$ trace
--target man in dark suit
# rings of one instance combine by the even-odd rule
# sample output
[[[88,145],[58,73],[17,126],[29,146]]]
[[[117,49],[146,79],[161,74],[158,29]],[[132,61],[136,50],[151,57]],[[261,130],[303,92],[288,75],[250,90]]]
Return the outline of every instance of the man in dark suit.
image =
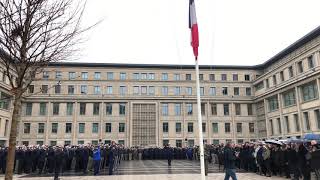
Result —
[[[228,142],[224,150],[224,158],[225,174],[225,180],[227,180],[231,177],[233,180],[237,180],[236,174],[235,171],[236,170],[235,163],[236,158],[237,160],[238,153],[236,156],[234,149],[234,144],[230,142]]]
[[[59,180],[59,174],[61,170],[62,166],[64,153],[63,150],[62,146],[58,146],[55,151],[54,154],[54,180]]]
[[[168,145],[165,145],[164,149],[166,154],[166,158],[168,162],[168,166],[171,166],[171,162],[173,157],[173,150],[170,146],[170,144],[166,144]]]

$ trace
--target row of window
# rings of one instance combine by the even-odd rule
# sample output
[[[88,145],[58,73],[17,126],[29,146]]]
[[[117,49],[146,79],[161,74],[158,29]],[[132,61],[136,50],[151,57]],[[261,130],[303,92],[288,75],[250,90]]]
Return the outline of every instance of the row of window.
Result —
[[[280,134],[284,133],[299,132],[301,131],[300,123],[298,114],[293,114],[293,119],[291,122],[289,116],[284,116],[283,122],[284,126],[283,128],[282,125],[280,118],[272,119],[269,120],[270,133],[271,135],[275,135],[276,134],[274,125],[276,125],[278,130],[277,133]],[[303,112],[304,130],[305,131],[310,131],[311,129],[311,124],[309,112]],[[317,128],[320,130],[320,112],[318,109],[313,111],[314,113],[314,118],[317,124]]]
[[[301,99],[303,102],[307,102],[313,100],[318,99],[318,90],[316,82],[312,82],[302,86],[299,88],[301,95]],[[286,92],[282,93],[283,102],[283,107],[287,107],[291,106],[296,105],[296,96],[295,89],[293,89]],[[273,96],[268,99],[269,108],[269,112],[278,110],[279,108],[278,96]]]
[[[43,102],[44,103],[39,103],[39,115],[43,116],[46,115],[47,115],[47,103]],[[59,115],[60,113],[60,105],[61,103],[54,102],[53,104],[52,102],[52,115]],[[29,102],[26,103],[25,114],[26,116],[30,116],[34,113],[32,113],[33,109],[33,104],[35,103]],[[86,115],[87,113],[87,105],[88,103],[81,102],[80,104],[79,102],[79,114],[82,115]],[[67,103],[66,104],[66,115],[73,115],[74,107],[74,103],[70,102],[69,102]],[[113,104],[111,103],[105,103],[105,110],[106,115],[112,115],[113,113]],[[99,115],[100,113],[100,103],[93,103],[92,109],[93,115]],[[125,115],[126,113],[126,104],[124,103],[120,103],[119,106],[119,115]]]
[[[88,130],[88,128],[86,128],[86,123],[78,123],[78,133],[86,133],[86,130]],[[38,134],[44,134],[45,130],[45,123],[38,123]],[[31,127],[31,123],[24,123],[24,134],[30,134]],[[51,123],[51,133],[56,134],[58,131],[58,123]],[[72,123],[65,123],[65,133],[72,133]],[[99,123],[92,123],[92,133],[98,133],[99,131]],[[107,133],[111,133],[112,131],[112,124],[110,123],[105,123],[105,132]],[[125,123],[119,123],[118,128],[118,132],[120,133],[124,133],[125,131]]]
[[[163,122],[162,127],[163,134],[164,133],[168,133],[169,131],[169,123],[167,122]],[[177,133],[181,133],[182,129],[182,123],[178,122],[176,122],[175,127],[175,132]],[[194,131],[194,124],[191,122],[190,121],[187,125],[187,132],[189,133],[193,133]],[[231,131],[231,123],[224,123],[224,132],[226,133],[230,133]],[[212,123],[212,132],[215,133],[219,133],[218,123]],[[237,133],[242,133],[243,131],[242,129],[243,123],[236,123],[236,129]],[[249,123],[249,131],[250,133],[254,133],[255,132],[254,123]],[[206,123],[202,123],[202,132],[206,132],[207,126],[206,126],[207,124]]]
[[[51,146],[55,146],[57,145],[57,141],[53,140],[51,141],[50,141],[49,145]],[[36,144],[41,146],[45,143],[43,142],[45,141],[39,140],[35,142],[37,143]],[[81,145],[85,144],[85,141],[83,140],[78,140],[77,143],[77,145]],[[93,140],[92,139],[91,144],[95,145],[98,145],[99,141],[97,140]],[[64,145],[71,145],[71,140],[65,140],[64,143]],[[124,145],[125,144],[125,140],[118,140],[118,144]],[[29,145],[29,141],[22,141],[22,143],[23,145],[27,146]],[[104,143],[107,144],[111,144],[112,141],[110,140],[104,140]]]
[[[195,144],[195,140],[193,139],[186,139],[187,144],[189,147],[193,147]],[[183,140],[179,139],[176,139],[175,142],[175,146],[178,147],[182,147],[183,143]],[[212,144],[217,145],[221,144],[220,143],[220,140],[218,139],[212,139]],[[169,139],[164,139],[162,140],[163,146],[167,145],[170,141]],[[244,139],[237,139],[237,143],[240,144],[244,143]],[[225,143],[232,142],[232,139],[225,139]],[[208,140],[206,139],[205,139],[203,140],[204,144],[210,143],[206,141]],[[253,139],[250,139],[250,142],[254,142],[257,140]]]
[[[156,73],[132,73],[132,79],[135,80],[154,80],[156,79],[155,74]],[[68,72],[68,78],[69,80],[73,80],[78,79],[78,77],[82,80],[88,80],[89,78],[89,73],[87,72],[82,72],[80,73],[82,74],[77,76],[77,72]],[[93,79],[96,80],[106,79],[107,80],[115,80],[114,72],[108,72],[106,73],[106,77],[104,78],[101,72],[94,72],[93,75]],[[176,73],[173,76],[173,80],[177,81],[186,80],[193,80],[192,78],[192,74],[185,74],[184,77],[186,78],[182,78],[182,74]],[[216,74],[208,74],[208,79],[207,77],[206,79],[204,74],[199,74],[199,79],[202,80],[206,80],[215,81],[216,79]],[[120,72],[119,75],[119,80],[126,80],[128,79],[128,75],[129,73],[124,72]],[[62,72],[60,71],[56,71],[55,74],[55,79],[62,79],[63,77]],[[165,80],[163,81],[169,80],[169,74],[167,73],[162,73],[161,76],[161,80]],[[50,72],[48,71],[44,71],[42,77],[44,79],[49,79],[50,77]],[[220,76],[220,80],[223,81],[228,81],[228,75],[226,74],[221,74]],[[237,74],[232,74],[232,80],[235,81],[239,81],[239,75]],[[245,74],[243,80],[246,81],[250,81],[250,76],[249,74]]]
[[[155,95],[155,91],[156,87],[154,86],[133,86],[133,95]],[[175,86],[177,87],[172,87],[174,92],[173,95],[193,95],[193,87],[185,87],[185,92],[183,92],[183,87],[179,86]],[[208,92],[204,92],[206,91],[204,87],[200,87],[200,94],[203,95],[207,94],[211,96],[215,96],[217,93],[216,87],[209,87]],[[93,94],[95,94],[99,95],[103,93],[102,91],[102,87],[100,86],[93,86]],[[80,85],[80,93],[84,95],[88,94],[88,85]],[[47,85],[42,85],[39,91],[43,94],[48,94],[49,90],[49,86]],[[128,94],[127,91],[127,87],[125,86],[119,86],[119,90],[118,94],[123,95]],[[68,85],[67,88],[68,88],[68,92],[66,92],[70,95],[76,94],[75,91],[75,86],[73,85]],[[161,94],[164,95],[169,95],[169,88],[171,87],[166,86],[162,86],[161,89]],[[60,85],[54,85],[54,93],[57,94],[61,94],[62,90],[62,86]],[[106,86],[105,94],[115,94],[113,90],[113,86]],[[221,94],[224,95],[230,95],[232,94],[227,91],[231,88],[226,87],[222,87],[221,90]],[[239,96],[240,94],[240,87],[234,87],[233,90],[233,95],[235,96]],[[245,94],[246,96],[250,96],[252,95],[252,91],[250,87],[245,87]],[[29,88],[29,93],[35,93],[34,89],[34,85],[30,85]]]
[[[208,109],[210,115],[214,115],[214,116],[218,115],[218,109],[217,111],[218,104],[214,103],[210,103],[210,109]],[[175,103],[174,106],[174,115],[177,116],[181,116],[182,112],[181,113],[182,108],[182,104],[180,103]],[[162,116],[166,116],[170,115],[169,112],[169,104],[167,103],[163,103],[161,104],[162,112]],[[194,104],[190,103],[186,103],[185,105],[187,115],[193,115],[193,109]],[[230,107],[229,109],[230,104],[226,103],[221,105],[223,106],[223,115],[225,116],[229,116],[230,114]],[[235,115],[242,115],[241,112],[241,104],[237,103],[235,103]],[[247,115],[253,115],[253,113],[252,104],[247,104]],[[207,104],[203,103],[201,105],[201,113],[202,115],[206,115],[206,105]]]

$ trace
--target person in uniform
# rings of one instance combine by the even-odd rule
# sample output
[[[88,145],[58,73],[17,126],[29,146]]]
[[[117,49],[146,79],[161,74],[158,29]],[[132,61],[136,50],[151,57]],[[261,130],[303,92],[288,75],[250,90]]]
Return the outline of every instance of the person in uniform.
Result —
[[[164,149],[166,154],[166,158],[168,162],[168,166],[171,166],[171,162],[173,157],[173,152],[172,148],[171,148],[169,143],[166,145],[165,145]]]
[[[59,174],[61,170],[63,161],[64,154],[62,146],[57,146],[54,153],[54,180],[59,180]]]

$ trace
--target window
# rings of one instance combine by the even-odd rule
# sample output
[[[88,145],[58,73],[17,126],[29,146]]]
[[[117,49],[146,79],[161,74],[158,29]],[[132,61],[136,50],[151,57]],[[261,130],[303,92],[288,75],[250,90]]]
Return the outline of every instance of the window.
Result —
[[[50,141],[50,146],[56,146],[57,144],[57,142],[55,141]]]
[[[206,123],[202,123],[202,132],[205,133],[206,131]]]
[[[300,131],[300,126],[298,114],[294,114],[293,117],[294,115],[294,120],[295,124],[296,132]]]
[[[218,123],[212,123],[212,129],[213,133],[218,133]]]
[[[167,86],[163,86],[162,89],[162,95],[168,95],[168,87]]]
[[[278,99],[277,96],[273,96],[275,97],[272,97],[268,99],[269,107],[269,112],[277,110],[279,107],[278,103]]]
[[[176,116],[180,116],[181,114],[181,104],[180,103],[176,103],[175,106],[175,114]]]
[[[85,131],[85,123],[79,123],[79,133],[84,133]]]
[[[61,79],[62,77],[62,72],[60,71],[56,71],[56,77],[55,78],[57,79]]]
[[[279,134],[283,133],[282,132],[282,128],[280,118],[277,118],[278,128]]]
[[[286,127],[286,133],[290,133],[290,126],[288,116],[284,116],[285,123]]]
[[[168,128],[168,124],[169,123],[165,122],[163,124],[163,133],[168,133],[169,127]]]
[[[256,85],[255,86],[255,90],[258,91],[264,88],[264,84],[262,80],[261,82],[260,82]]]
[[[88,78],[88,72],[82,72],[81,75],[82,80],[87,80]]]
[[[80,86],[81,94],[87,94],[87,85],[82,85]]]
[[[118,144],[123,145],[125,145],[125,141],[123,140],[118,140]]]
[[[252,88],[248,87],[246,89],[246,96],[251,96],[251,89]]]
[[[113,72],[107,72],[107,80],[113,80],[115,78],[113,76]]]
[[[99,115],[99,113],[100,103],[93,103],[93,115]]]
[[[222,94],[224,95],[228,95],[228,88],[226,87],[222,87]]]
[[[211,103],[211,115],[217,115],[217,104],[213,103]]]
[[[169,140],[167,139],[163,139],[163,146],[165,146],[169,144]]]
[[[93,145],[98,145],[98,141],[96,140],[92,140],[91,143]]]
[[[293,75],[293,67],[291,65],[289,68],[288,66],[289,76],[290,78],[293,77],[294,73]]]
[[[209,80],[211,81],[215,81],[215,74],[209,74]]]
[[[29,102],[27,103],[26,104],[26,111],[25,115],[27,116],[31,116],[32,114],[32,110],[33,104]]]
[[[280,73],[280,79],[283,83],[284,79],[284,74],[282,70]]]
[[[113,87],[111,86],[107,86],[107,94],[113,94]]]
[[[213,141],[212,139],[212,144],[216,145],[220,145],[218,144],[220,143],[219,140],[214,139]]]
[[[270,128],[270,135],[273,135],[274,134],[273,123],[272,119],[269,120]]]
[[[206,104],[205,103],[201,103],[201,114],[203,117],[206,113]]]
[[[302,89],[302,93],[303,101],[308,101],[318,98],[317,86],[316,83],[312,82],[314,83],[312,83],[302,86],[301,91]]]
[[[187,109],[187,113],[188,115],[192,115],[193,113],[193,104],[189,103],[187,104],[186,105]]]
[[[38,123],[38,134],[43,134],[44,132],[44,123]]]
[[[120,74],[120,80],[126,80],[126,73],[122,72]]]
[[[24,123],[24,132],[25,134],[29,134],[30,132],[30,123]]]
[[[34,85],[29,85],[28,90],[28,92],[31,93],[29,94],[34,93]]]
[[[59,115],[59,103],[53,103],[53,115]]]
[[[211,96],[215,96],[216,94],[216,87],[210,87],[210,88],[209,92]]]
[[[227,75],[225,74],[221,74],[221,79],[222,81],[226,81],[227,79]]]
[[[126,86],[120,86],[120,87],[119,91],[120,90],[119,94],[121,95],[125,95],[126,93]]]
[[[186,80],[192,80],[192,78],[191,74],[186,74]]]
[[[147,80],[147,73],[141,73],[141,80]]]
[[[200,94],[202,97],[205,93],[204,92],[204,87],[200,87]]]
[[[277,85],[277,80],[276,75],[273,75],[273,84],[274,86]]]
[[[193,123],[188,123],[188,133],[193,133]]]
[[[69,96],[70,94],[74,94],[74,86],[72,85],[68,85],[68,92]]]
[[[125,115],[126,113],[126,105],[124,103],[120,103],[119,106],[119,115]]]
[[[180,81],[180,74],[174,74],[174,80],[176,81]]]
[[[154,80],[155,78],[155,74],[153,73],[149,73],[148,76],[149,81],[150,80]]]
[[[174,95],[176,95],[176,96],[180,95],[180,91],[181,87],[175,87],[174,91]]]
[[[48,85],[42,85],[41,90],[42,94],[47,94],[48,92]]]
[[[248,115],[253,115],[253,111],[251,110],[253,110],[252,105],[253,104],[247,104],[247,109]]]
[[[164,116],[168,116],[168,104],[167,103],[163,103],[162,106],[162,115]]]
[[[199,74],[199,80],[202,81],[204,80],[204,75],[203,74]]]
[[[302,61],[301,61],[297,63],[298,68],[298,72],[301,73],[303,72],[303,68]]]
[[[135,95],[139,95],[140,93],[140,87],[138,86],[134,86],[133,89],[133,94]]]
[[[76,73],[74,72],[69,72],[69,80],[74,80],[76,77]]]
[[[230,128],[230,123],[225,123],[225,133],[230,133],[231,129]]]
[[[320,111],[319,110],[315,110],[314,113],[315,113],[315,117],[317,122],[317,128],[320,129]]]
[[[193,147],[194,145],[194,140],[193,139],[189,139],[188,141],[188,145],[189,147]]]
[[[182,146],[182,140],[176,140],[176,147],[177,147],[181,148]]]
[[[55,135],[58,131],[58,123],[52,123],[51,126],[52,124],[51,133],[55,133]]]
[[[151,95],[154,95],[155,93],[155,87],[153,86],[149,86],[148,91],[150,92],[147,94]]]
[[[245,81],[250,81],[250,75],[246,74],[245,77]]]
[[[86,113],[86,103],[80,103],[80,115],[85,115]]]
[[[94,75],[94,80],[100,80],[101,78],[101,72],[95,72]],[[108,79],[109,81],[109,78]]]
[[[72,102],[68,102],[67,105],[67,115],[69,116],[73,115],[73,103]]]
[[[235,96],[239,96],[239,87],[234,87],[234,94]]]
[[[43,116],[46,115],[47,111],[47,103],[45,103],[41,102],[40,105],[40,110],[39,114]]]
[[[42,146],[43,145],[43,141],[36,141],[36,145]]]
[[[83,140],[79,140],[78,143],[79,145],[83,145],[84,143],[84,141]]]
[[[140,78],[140,74],[138,73],[133,73],[133,79],[135,80],[139,80]]]
[[[66,123],[66,126],[65,133],[71,133],[72,131],[72,123]]]
[[[249,123],[249,131],[250,133],[254,133],[255,132],[254,123]]]
[[[236,127],[237,125],[237,133],[242,133],[242,123],[237,123]]]
[[[48,79],[49,77],[49,72],[47,71],[43,71],[43,79]]]
[[[192,87],[186,87],[186,94],[188,95],[192,95]]]
[[[269,79],[267,79],[265,80],[266,84],[266,88],[269,88],[270,87],[269,83]]]
[[[112,129],[111,123],[106,123],[106,127],[105,132],[110,133],[111,133]]]
[[[235,109],[236,115],[241,115],[241,105],[237,103],[235,105]]]
[[[307,112],[303,112],[304,119],[305,125],[306,130],[309,131],[310,130],[310,126],[309,113]]]
[[[176,133],[181,133],[181,124],[182,123],[178,122],[176,124]]]
[[[97,127],[99,127],[99,123],[92,123],[92,133],[98,133],[99,132],[99,128]]]
[[[106,103],[106,115],[112,115],[112,104],[110,103]]]
[[[61,85],[55,85],[55,94],[60,94],[61,92]]]
[[[238,81],[238,74],[233,74],[233,81]]]
[[[8,95],[2,92],[0,92],[0,109],[4,109],[9,110],[10,100],[11,102],[11,97]]]
[[[168,80],[168,73],[162,73],[162,80]]]
[[[119,123],[119,133],[124,133],[125,131],[125,123]]]
[[[223,104],[224,110],[224,115],[227,116],[229,115],[229,104]]]
[[[101,91],[100,86],[94,86],[94,94],[101,94]]]
[[[308,59],[308,63],[309,69],[313,68],[314,66],[314,60],[313,55],[310,56],[306,59]]]
[[[284,103],[284,107],[286,107],[291,106],[296,104],[295,94],[295,90],[290,90],[292,91],[285,92],[283,95]]]

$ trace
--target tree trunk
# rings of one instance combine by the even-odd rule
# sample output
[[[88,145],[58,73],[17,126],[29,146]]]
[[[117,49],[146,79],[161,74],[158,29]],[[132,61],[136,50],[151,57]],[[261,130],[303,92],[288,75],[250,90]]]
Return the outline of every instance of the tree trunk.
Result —
[[[13,178],[14,167],[15,155],[16,144],[17,128],[17,124],[19,121],[21,117],[20,112],[21,114],[21,93],[17,92],[14,98],[13,108],[13,113],[11,122],[11,126],[9,143],[9,147],[7,157],[6,167],[5,180],[12,180]]]

